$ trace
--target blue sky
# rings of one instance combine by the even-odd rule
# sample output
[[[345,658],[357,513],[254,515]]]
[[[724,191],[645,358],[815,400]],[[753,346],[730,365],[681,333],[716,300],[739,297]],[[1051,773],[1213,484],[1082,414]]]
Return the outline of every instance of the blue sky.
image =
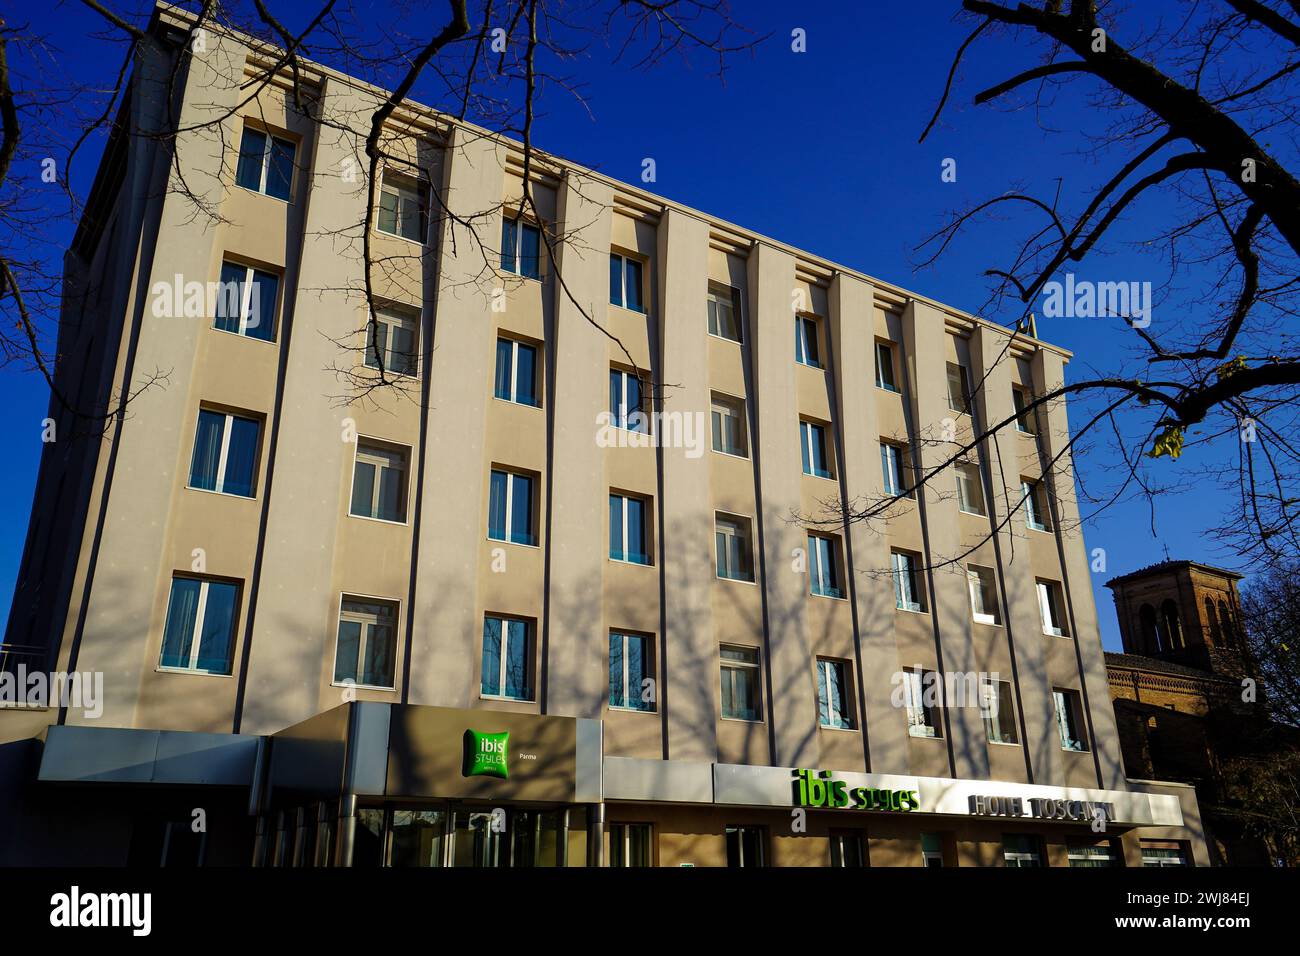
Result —
[[[655,159],[658,193],[955,306],[976,310],[986,297],[983,269],[1005,263],[997,254],[1015,237],[1023,237],[1026,220],[989,226],[947,254],[937,268],[917,272],[915,246],[940,225],[946,212],[1021,185],[1050,196],[1059,176],[1068,207],[1077,209],[1125,154],[1112,155],[1100,165],[1087,154],[1106,122],[1076,94],[1061,94],[1048,115],[971,106],[973,92],[1038,62],[1039,48],[1016,50],[1009,39],[974,46],[942,124],[922,146],[916,142],[938,99],[951,57],[970,27],[949,19],[956,3],[922,0],[907,4],[734,2],[737,19],[772,37],[752,53],[733,56],[722,84],[708,61],[671,60],[647,72],[612,62],[611,50],[598,41],[565,70],[584,83],[585,109],[557,89],[546,92],[535,136],[538,146],[622,180],[638,182],[645,157]],[[1105,547],[1109,566],[1093,580],[1104,645],[1119,648],[1112,601],[1102,581],[1169,556],[1228,564],[1204,532],[1222,508],[1219,492],[1202,484],[1160,501],[1153,537],[1146,503],[1117,504],[1084,528],[1088,548]],[[7,614],[29,517],[47,398],[39,377],[11,366],[0,369],[0,398],[16,423],[0,485],[0,609]],[[25,11],[33,30],[56,38],[49,62],[65,75],[107,85],[120,65],[120,48],[87,37],[101,27],[86,10],[67,1]],[[1039,320],[1039,335],[1076,353],[1069,378],[1120,368],[1130,358],[1133,339],[1114,323],[1096,319]],[[1100,267],[1080,267],[1079,276],[1106,279],[1155,278],[1149,257],[1116,242]],[[98,136],[87,144],[73,171],[74,182],[89,183],[104,141]],[[1076,463],[1086,479],[1114,461],[1111,450],[1099,445]],[[1175,0],[1145,0],[1139,7],[1147,22],[1184,7]],[[1156,220],[1168,207],[1160,199],[1139,207],[1131,227]],[[70,128],[27,128],[29,142],[67,139]],[[275,4],[292,29],[315,4]],[[941,163],[948,157],[957,160],[957,182],[941,181]],[[71,226],[60,222],[49,237],[61,248],[71,239]],[[791,51],[791,30],[806,30],[807,52]],[[359,16],[378,15],[385,5],[356,0]],[[1193,466],[1186,454],[1181,463],[1157,462],[1170,473]],[[406,20],[402,28],[416,34],[427,25]],[[434,2],[430,23],[440,22],[443,6]],[[145,10],[144,4],[123,3],[114,8]],[[15,171],[36,178],[35,167]],[[1176,313],[1176,296],[1163,309]]]

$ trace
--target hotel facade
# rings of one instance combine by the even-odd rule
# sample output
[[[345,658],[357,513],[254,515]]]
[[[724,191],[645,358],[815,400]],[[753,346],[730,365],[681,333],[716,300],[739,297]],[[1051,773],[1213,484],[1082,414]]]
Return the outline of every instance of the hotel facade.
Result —
[[[369,222],[364,131],[383,93],[325,67],[303,68],[304,115],[272,48],[212,29],[172,76],[191,18],[159,5],[67,260],[56,378],[74,408],[107,407],[129,394],[126,414],[100,435],[56,401],[0,670],[10,678],[69,674],[100,692],[0,708],[0,862],[15,864],[878,866],[1206,865],[1193,789],[1125,777],[1075,498],[1064,402],[1034,403],[1064,380],[1065,351],[577,166],[535,155],[526,170],[521,145],[408,103],[390,117]],[[994,437],[959,455],[974,433],[1005,421]],[[377,321],[368,324],[367,248]]]

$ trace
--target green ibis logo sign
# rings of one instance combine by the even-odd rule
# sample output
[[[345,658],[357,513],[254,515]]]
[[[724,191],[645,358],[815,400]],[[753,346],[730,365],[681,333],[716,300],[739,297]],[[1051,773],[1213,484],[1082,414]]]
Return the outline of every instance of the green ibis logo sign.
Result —
[[[505,779],[509,777],[507,758],[509,743],[509,732],[485,733],[467,729],[464,736],[464,749],[462,769],[463,776],[468,777],[482,775]]]
[[[920,805],[918,794],[913,790],[893,790],[862,787],[850,788],[844,781],[832,779],[831,772],[799,769],[793,771],[793,798],[796,806],[810,808],[844,809],[908,812],[918,809]]]

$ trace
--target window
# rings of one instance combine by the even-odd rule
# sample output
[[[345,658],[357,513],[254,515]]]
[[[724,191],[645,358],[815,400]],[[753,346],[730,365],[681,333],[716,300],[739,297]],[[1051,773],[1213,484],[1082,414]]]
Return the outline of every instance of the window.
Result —
[[[973,618],[978,623],[996,625],[1000,623],[997,598],[995,574],[991,569],[970,565],[967,569],[967,574]]]
[[[743,342],[741,325],[738,319],[739,311],[738,303],[739,297],[738,291],[734,288],[715,285],[711,285],[707,296],[708,322],[708,331],[711,335],[739,342]]]
[[[812,367],[820,367],[818,344],[818,323],[815,318],[807,316],[795,316],[795,358],[798,363]]]
[[[400,375],[415,375],[417,368],[418,352],[417,348],[419,320],[418,316],[392,309],[384,309],[376,313],[371,324],[366,354],[366,366],[383,369]]]
[[[239,590],[237,584],[205,578],[176,577],[172,579],[159,663],[159,667],[203,674],[230,675],[233,657],[234,632]]]
[[[907,486],[906,479],[907,472],[906,457],[906,450],[901,446],[886,442],[880,442],[880,450],[885,494],[893,496],[904,496],[909,498],[913,497],[912,493],[904,494],[904,490]]]
[[[652,848],[652,824],[612,823],[608,825],[609,841],[609,867],[653,867]]]
[[[1034,481],[1022,478],[1021,487],[1027,527],[1034,530],[1043,531],[1050,530],[1047,524],[1043,484],[1039,481]]]
[[[358,438],[355,456],[350,511],[350,515],[403,523],[406,519],[407,496],[408,451],[396,446],[388,446]]]
[[[504,337],[497,339],[494,398],[535,407],[540,406],[537,387],[537,347]]]
[[[899,392],[896,382],[894,364],[894,353],[892,345],[886,342],[877,341],[875,345],[876,371],[876,387],[893,392]]]
[[[609,556],[611,560],[647,565],[651,563],[650,555],[647,546],[647,503],[645,499],[617,494],[609,494]]]
[[[830,479],[831,475],[828,459],[825,426],[812,422],[801,420],[800,424],[803,474]]]
[[[896,598],[896,607],[901,610],[920,612],[924,610],[923,596],[917,569],[918,563],[917,556],[910,552],[892,551],[891,558]]]
[[[609,656],[609,707],[614,708],[647,711],[655,710],[653,690],[653,667],[651,655],[652,639],[645,635],[611,632]]]
[[[712,445],[714,451],[742,457],[748,457],[744,407],[739,400],[714,394],[711,403]]]
[[[532,279],[540,279],[540,231],[536,225],[515,217],[503,212],[501,252],[501,270]]]
[[[350,682],[361,686],[392,688],[394,683],[396,625],[398,617],[397,604],[344,595],[339,619],[334,676],[334,683]]]
[[[428,231],[426,195],[426,188],[424,183],[410,176],[386,169],[382,174],[378,208],[378,231],[423,244]]]
[[[743,518],[718,514],[715,517],[715,535],[717,574],[719,578],[752,582],[754,580],[749,520]]]
[[[766,839],[765,828],[757,826],[747,826],[727,825],[725,831],[728,863],[728,867],[762,867],[766,865],[765,843]]]
[[[966,415],[969,410],[970,398],[968,378],[965,367],[957,363],[948,362],[947,367],[947,395],[949,409]]]
[[[933,704],[937,694],[937,674],[919,669],[907,669],[903,672],[904,682],[904,696],[907,713],[909,737],[937,738],[942,736],[939,727],[937,707]]]
[[[943,857],[943,841],[939,834],[929,833],[921,833],[921,839],[923,866],[927,868],[942,868],[944,864]]]
[[[214,329],[268,342],[274,341],[279,278],[276,274],[241,264],[227,261],[222,264],[219,290],[216,301]]]
[[[1068,867],[1091,868],[1109,868],[1122,866],[1122,860],[1115,847],[1109,843],[1094,845],[1068,844]]]
[[[521,619],[487,615],[484,622],[481,680],[481,696],[524,701],[532,701],[531,668],[531,623]]]
[[[235,182],[241,187],[285,201],[290,201],[296,145],[290,140],[269,134],[245,124],[242,136]]]
[[[1004,866],[1011,868],[1039,868],[1043,867],[1041,848],[1037,836],[1021,834],[1004,835]]]
[[[721,689],[721,714],[722,718],[752,721],[761,720],[761,709],[759,691],[759,655],[756,649],[723,645],[720,649]]]
[[[866,865],[863,845],[862,834],[855,831],[831,831],[830,839],[831,866],[837,868],[860,868]]]
[[[1054,582],[1038,580],[1036,586],[1043,632],[1055,636],[1066,636],[1059,600],[1059,586]]]
[[[189,484],[193,488],[252,498],[259,447],[260,423],[254,419],[201,408],[198,418]]]
[[[410,810],[394,809],[391,818],[391,846],[388,865],[395,868],[418,867],[442,867],[444,863],[444,850],[447,813],[443,810]],[[381,818],[379,822],[377,836],[382,845],[383,834]]]
[[[985,515],[984,501],[979,466],[973,463],[958,463],[955,468],[959,507],[961,511],[981,516]]]
[[[1053,689],[1053,694],[1056,718],[1062,749],[1081,753],[1087,750],[1085,733],[1083,728],[1082,711],[1078,691]]]
[[[644,312],[643,297],[643,265],[642,261],[618,254],[612,253],[610,257],[610,303],[637,312]]]
[[[519,544],[536,545],[533,516],[534,505],[533,478],[519,473],[493,469],[490,478],[489,515],[489,538]]]
[[[642,380],[635,373],[616,368],[610,368],[610,406],[611,422],[614,426],[638,433],[649,433],[649,419],[645,412]]]
[[[981,707],[987,740],[992,743],[1007,744],[1018,744],[1012,697],[1012,687],[1010,682],[985,677],[981,679]]]
[[[1185,848],[1182,844],[1175,841],[1156,841],[1140,840],[1142,867],[1185,867],[1190,865]]]
[[[1017,418],[1016,427],[1018,431],[1029,434],[1035,433],[1033,412],[1026,413],[1025,409],[1032,401],[1030,392],[1026,389],[1019,387],[1013,387],[1013,402]]]
[[[810,591],[815,595],[838,598],[844,598],[838,555],[838,544],[836,538],[810,534],[808,540]]]
[[[843,729],[853,729],[852,711],[849,701],[848,665],[842,661],[818,658],[816,662],[818,681],[819,724],[824,727]]]

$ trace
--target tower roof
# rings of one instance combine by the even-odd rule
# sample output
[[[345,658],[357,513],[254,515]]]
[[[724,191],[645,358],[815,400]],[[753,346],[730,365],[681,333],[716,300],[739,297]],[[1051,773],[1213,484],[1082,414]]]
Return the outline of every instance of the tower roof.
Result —
[[[1227,578],[1238,580],[1242,579],[1243,575],[1233,571],[1190,560],[1165,560],[1111,579],[1105,583],[1105,587],[1112,588],[1117,584],[1172,571],[1193,568],[1212,573]]]

